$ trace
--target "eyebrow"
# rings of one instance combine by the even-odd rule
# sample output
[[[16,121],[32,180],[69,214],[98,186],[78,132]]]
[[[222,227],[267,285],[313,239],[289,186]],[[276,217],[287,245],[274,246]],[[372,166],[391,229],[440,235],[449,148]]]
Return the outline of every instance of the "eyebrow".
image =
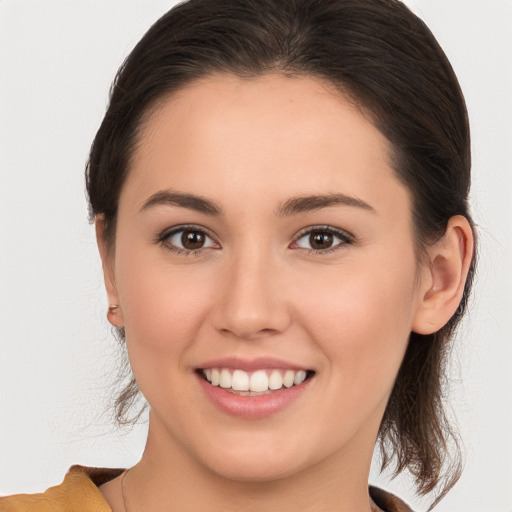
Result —
[[[222,213],[222,209],[212,201],[200,196],[166,190],[162,190],[154,194],[147,199],[138,212],[142,212],[156,206],[165,205],[176,206],[193,210],[213,216],[220,216]]]
[[[331,206],[335,206],[339,205],[360,208],[375,213],[377,212],[372,206],[361,199],[343,194],[335,193],[337,194],[316,195],[297,197],[287,200],[284,204],[280,206],[277,212],[278,216],[287,216],[312,211]]]
[[[336,194],[314,195],[294,197],[289,199],[278,208],[277,213],[278,217],[284,217],[316,210],[327,207],[340,205],[360,208],[371,212],[376,213],[375,209],[370,205],[361,199],[343,194],[337,193]],[[163,205],[176,206],[193,210],[212,216],[222,216],[222,208],[210,200],[200,196],[167,190],[162,190],[150,196],[144,203],[138,212],[142,212],[154,207]]]

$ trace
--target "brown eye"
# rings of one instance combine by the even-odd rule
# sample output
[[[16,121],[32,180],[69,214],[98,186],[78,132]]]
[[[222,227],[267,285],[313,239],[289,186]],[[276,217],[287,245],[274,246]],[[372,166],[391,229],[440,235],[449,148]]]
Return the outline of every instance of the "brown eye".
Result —
[[[197,251],[204,249],[217,247],[217,244],[201,229],[193,227],[183,227],[183,228],[175,230],[168,234],[165,234],[160,237],[160,241],[170,250],[173,252],[185,253]]]
[[[202,248],[205,242],[206,237],[204,233],[196,231],[186,230],[182,232],[181,240],[181,244],[185,249],[190,250],[196,250]]]
[[[322,232],[316,231],[318,232],[312,232],[309,236],[309,242],[312,249],[319,250],[328,249],[332,247],[334,236],[330,233],[326,232]]]
[[[303,233],[297,240],[294,245],[299,248],[322,254],[322,252],[330,252],[335,249],[340,248],[353,242],[353,237],[349,234],[337,228],[326,226],[326,227],[311,229]]]

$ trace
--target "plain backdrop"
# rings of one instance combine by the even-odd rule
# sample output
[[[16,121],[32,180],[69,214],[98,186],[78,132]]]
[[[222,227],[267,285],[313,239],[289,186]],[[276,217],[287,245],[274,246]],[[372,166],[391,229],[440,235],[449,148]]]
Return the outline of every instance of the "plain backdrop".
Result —
[[[128,433],[115,430],[105,410],[116,365],[117,349],[105,317],[106,303],[92,226],[88,224],[82,172],[90,144],[106,107],[108,88],[119,64],[153,21],[170,8],[173,2],[158,0],[131,1],[125,0],[0,0],[0,490],[0,494],[41,491],[60,482],[70,464],[122,467],[134,464],[142,453],[146,429],[145,423]],[[469,318],[459,333],[455,343],[450,401],[465,443],[466,467],[462,479],[436,510],[455,512],[512,512],[512,272],[512,0],[410,0],[406,3],[428,23],[452,62],[466,96],[472,128],[473,168],[472,206],[479,232],[480,266]],[[372,481],[398,493],[420,510],[426,510],[426,502],[414,500],[409,480],[403,477],[388,484],[388,478],[372,471]]]

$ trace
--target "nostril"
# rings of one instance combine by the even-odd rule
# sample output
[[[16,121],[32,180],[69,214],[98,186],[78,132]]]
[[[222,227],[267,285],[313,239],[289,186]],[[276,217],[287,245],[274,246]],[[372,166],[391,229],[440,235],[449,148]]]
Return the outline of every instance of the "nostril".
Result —
[[[219,329],[220,333],[226,336],[231,336],[236,338],[240,340],[250,341],[272,336],[275,335],[280,334],[279,330],[270,328],[254,329],[247,328],[247,326],[236,328],[238,327],[233,326],[230,328],[223,328]]]

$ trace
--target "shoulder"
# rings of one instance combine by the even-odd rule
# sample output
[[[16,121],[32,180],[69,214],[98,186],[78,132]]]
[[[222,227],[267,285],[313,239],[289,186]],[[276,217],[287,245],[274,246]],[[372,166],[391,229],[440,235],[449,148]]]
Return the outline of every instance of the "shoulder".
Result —
[[[19,494],[0,498],[0,512],[112,512],[99,490],[98,486],[118,476],[123,470],[117,469],[91,468],[82,466],[72,466],[61,484],[50,488],[43,493],[31,494]]]
[[[376,487],[370,486],[369,490],[371,498],[376,506],[375,512],[413,512],[412,510],[406,503],[396,496],[388,492]]]
[[[111,480],[121,474],[124,469],[100,468],[93,468],[75,465],[71,467],[61,484],[50,488],[43,493],[31,494],[19,494],[6,497],[0,497],[0,512],[112,512],[99,490],[98,486]],[[370,495],[376,507],[375,512],[413,512],[410,508],[399,498],[381,489],[374,487],[370,487]]]

